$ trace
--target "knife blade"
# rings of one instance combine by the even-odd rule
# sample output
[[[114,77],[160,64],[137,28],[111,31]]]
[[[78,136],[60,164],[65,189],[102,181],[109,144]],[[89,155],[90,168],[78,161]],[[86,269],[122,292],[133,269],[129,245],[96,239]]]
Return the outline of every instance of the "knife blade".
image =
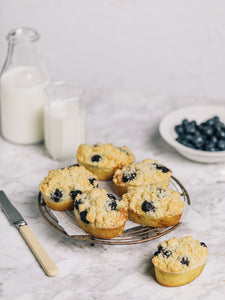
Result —
[[[0,205],[3,211],[9,220],[11,224],[15,226],[19,231],[30,248],[38,261],[47,275],[51,277],[53,277],[57,275],[59,271],[56,265],[55,264],[44,249],[31,230],[27,224],[27,223],[19,212],[12,204],[9,200],[8,198],[3,191],[0,191]]]

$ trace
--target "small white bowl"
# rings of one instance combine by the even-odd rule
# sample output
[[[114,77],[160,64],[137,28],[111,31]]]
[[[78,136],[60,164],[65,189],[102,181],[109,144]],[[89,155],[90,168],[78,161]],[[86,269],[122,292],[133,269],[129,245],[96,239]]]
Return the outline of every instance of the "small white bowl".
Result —
[[[196,121],[198,125],[203,122],[217,115],[224,124],[225,122],[225,106],[206,105],[204,106],[188,106],[181,109],[176,110],[165,116],[160,123],[159,128],[160,133],[163,139],[185,157],[191,160],[204,163],[217,163],[225,161],[225,151],[220,151],[212,152],[193,149],[183,145],[176,141],[177,135],[175,131],[174,127],[182,122],[183,119],[188,119],[188,121]]]

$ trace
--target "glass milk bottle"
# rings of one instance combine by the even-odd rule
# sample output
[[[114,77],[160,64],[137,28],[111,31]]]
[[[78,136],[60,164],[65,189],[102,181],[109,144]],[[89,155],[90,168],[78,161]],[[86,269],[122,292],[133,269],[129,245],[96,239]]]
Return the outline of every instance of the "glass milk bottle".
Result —
[[[46,148],[53,159],[63,160],[72,158],[75,159],[76,153],[79,145],[85,142],[85,93],[83,88],[79,85],[61,81],[50,85],[46,90],[48,96],[48,100],[44,112],[44,139]]]
[[[13,30],[7,35],[8,45],[8,52],[6,60],[1,73],[0,84],[1,118],[1,129],[2,135],[7,141],[19,144],[33,144],[43,141],[44,132],[43,123],[43,116],[44,106],[46,98],[45,89],[49,82],[47,73],[36,51],[36,44],[39,39],[39,34],[31,28],[18,28]]]

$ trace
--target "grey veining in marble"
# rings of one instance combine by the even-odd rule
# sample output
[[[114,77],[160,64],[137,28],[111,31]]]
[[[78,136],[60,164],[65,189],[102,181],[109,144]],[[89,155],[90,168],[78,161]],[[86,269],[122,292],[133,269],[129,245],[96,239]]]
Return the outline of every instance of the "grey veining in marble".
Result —
[[[185,223],[169,234],[160,238],[146,243],[135,245],[116,246],[98,245],[92,246],[81,241],[73,240],[52,228],[42,217],[37,205],[38,185],[50,169],[61,167],[74,162],[70,161],[61,162],[52,160],[48,155],[43,145],[23,146],[13,145],[0,138],[0,186],[5,192],[27,221],[36,236],[58,266],[60,271],[57,277],[51,278],[46,276],[22,238],[14,227],[10,225],[4,214],[0,211],[0,299],[52,299],[56,300],[65,299],[82,299],[87,300],[101,299],[105,300],[116,299],[159,299],[163,300],[182,299],[223,299],[225,292],[225,254],[224,250],[225,240],[225,203],[224,199],[225,183],[219,181],[219,172],[225,169],[225,164],[217,164],[209,165],[196,163],[186,159],[181,156],[161,139],[158,132],[158,124],[163,116],[174,109],[182,106],[196,103],[195,99],[190,98],[180,99],[156,95],[145,96],[107,90],[90,94],[87,112],[87,142],[93,143],[100,141],[129,146],[135,154],[137,161],[147,158],[155,158],[164,163],[172,169],[174,176],[178,178],[189,192],[193,209],[205,217],[205,221],[199,224]],[[174,288],[167,288],[160,285],[155,281],[151,259],[158,243],[169,237],[191,235],[197,239],[205,242],[208,246],[210,254],[206,267],[200,276],[193,282],[185,286]]]

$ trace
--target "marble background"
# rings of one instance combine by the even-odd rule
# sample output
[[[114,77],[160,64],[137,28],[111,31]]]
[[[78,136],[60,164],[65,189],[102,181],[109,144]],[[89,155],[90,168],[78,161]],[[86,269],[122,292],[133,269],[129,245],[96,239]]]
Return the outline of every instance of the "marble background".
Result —
[[[190,194],[192,208],[205,218],[200,222],[182,224],[174,231],[163,237],[143,244],[110,246],[110,245],[93,245],[67,237],[50,226],[42,217],[37,204],[38,185],[50,169],[61,167],[76,161],[53,161],[48,155],[43,144],[30,146],[23,146],[13,145],[0,138],[0,186],[5,192],[27,221],[36,236],[57,265],[60,271],[57,277],[51,278],[46,276],[22,238],[15,228],[10,225],[4,214],[0,211],[0,299],[20,299],[24,300],[33,299],[52,299],[56,300],[67,299],[89,300],[100,299],[106,300],[117,299],[164,299],[223,299],[225,292],[225,255],[224,251],[225,237],[225,217],[224,184],[220,175],[225,168],[225,164],[202,164],[190,161],[181,156],[161,139],[158,132],[158,124],[164,115],[181,106],[195,104],[197,99],[191,98],[182,98],[166,97],[158,95],[144,95],[112,90],[100,90],[92,94],[87,105],[87,142],[93,143],[97,141],[106,142],[112,142],[117,145],[128,145],[135,154],[137,161],[147,158],[155,158],[171,168],[175,177],[181,181]],[[180,236],[192,235],[197,239],[206,243],[210,254],[207,264],[201,276],[191,283],[182,287],[172,288],[167,288],[160,285],[155,281],[151,259],[158,243],[174,236]],[[207,101],[199,99],[198,104]]]

